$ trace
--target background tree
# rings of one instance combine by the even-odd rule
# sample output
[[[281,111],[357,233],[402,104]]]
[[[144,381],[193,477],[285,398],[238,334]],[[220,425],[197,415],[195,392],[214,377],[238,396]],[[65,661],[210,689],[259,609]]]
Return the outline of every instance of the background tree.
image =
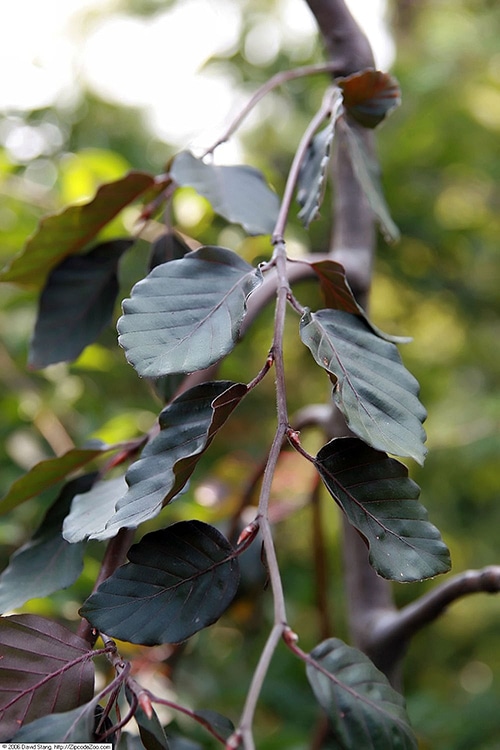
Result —
[[[454,65],[464,67],[466,61],[493,48],[495,9],[484,4],[478,17],[472,15],[466,4],[457,24],[439,24],[439,12],[451,12],[447,7],[414,11],[412,20],[409,7],[402,18],[405,41],[398,76],[402,82],[406,105],[387,124],[381,132],[381,151],[389,202],[404,236],[397,250],[384,250],[378,264],[371,311],[376,323],[398,332],[403,329],[415,335],[414,343],[404,348],[405,362],[422,382],[424,402],[433,416],[429,425],[431,455],[423,474],[415,467],[411,473],[422,486],[424,498],[440,496],[440,504],[425,500],[451,548],[456,569],[491,563],[495,541],[487,543],[494,508],[490,508],[485,526],[476,537],[471,531],[471,523],[481,524],[481,517],[470,505],[465,490],[473,485],[476,497],[492,498],[496,483],[494,429],[495,403],[491,394],[495,363],[492,357],[481,359],[481,347],[489,347],[493,306],[495,302],[492,243],[494,184],[494,166],[488,158],[489,139],[494,137],[495,65],[493,57],[489,64],[472,66],[467,83],[460,79],[461,96],[453,96],[453,88],[447,87],[454,107],[448,117],[447,138],[438,138],[435,118],[430,116],[434,97],[443,112],[442,83],[448,83]],[[30,330],[32,317],[23,312],[32,306],[31,299],[8,287],[6,302],[9,318],[6,341],[9,357],[2,371],[11,384],[4,412],[12,421],[6,420],[10,452],[15,454],[16,439],[24,451],[29,443],[24,432],[19,433],[18,412],[34,424],[57,453],[68,447],[67,432],[79,443],[94,430],[100,429],[99,436],[111,440],[129,438],[133,430],[142,431],[150,413],[152,422],[154,409],[150,394],[140,396],[131,384],[136,382],[133,372],[120,368],[121,392],[113,382],[114,398],[106,403],[104,416],[100,393],[105,391],[106,375],[121,359],[120,353],[94,346],[85,365],[85,355],[68,371],[59,371],[20,379],[13,367],[17,360],[22,363],[24,344],[20,332]],[[433,666],[432,683],[436,690],[426,703],[425,693],[414,693],[416,716],[427,712],[426,720],[416,724],[434,732],[441,746],[457,747],[457,723],[465,746],[489,747],[488,733],[493,743],[496,729],[488,698],[494,698],[494,689],[484,654],[492,650],[487,627],[478,617],[477,608],[483,606],[494,624],[494,604],[490,601],[480,604],[477,598],[472,624],[465,614],[460,620],[462,627],[477,628],[482,637],[473,638],[472,632],[460,632],[454,617],[452,631],[435,646],[439,654],[446,642],[451,664],[461,648],[471,655],[460,668],[461,687],[457,691],[464,700],[464,711],[435,714],[443,725],[433,728],[432,713],[450,691],[442,689],[456,678],[436,678],[437,666]],[[217,438],[212,459],[207,455],[207,469],[214,478],[208,485],[206,497],[218,497],[217,487],[230,488],[227,503],[236,494],[235,477],[250,466],[255,432],[246,432],[230,473],[218,459],[224,451]],[[297,606],[308,620],[308,577],[303,561],[299,567],[294,561],[299,552],[302,559],[308,559],[309,537],[292,533],[284,549],[289,549],[290,561],[284,560],[284,572],[297,594]],[[292,719],[305,702],[302,675],[293,684],[288,703],[280,708],[285,726],[279,733],[280,739],[289,730],[295,742],[299,729]],[[88,572],[70,591],[39,604],[43,613],[60,615],[59,607],[85,597],[94,575]],[[249,150],[271,151],[270,164],[276,163],[275,171],[268,174],[281,193],[276,146],[271,137],[273,128],[269,124],[249,139]],[[37,502],[20,506],[12,516],[19,536],[25,527],[34,528],[48,502],[42,495]],[[294,410],[307,401],[313,383],[327,395],[324,380],[312,371],[293,388],[289,388],[290,405]],[[225,226],[218,218],[209,224],[211,217],[208,207],[196,234],[206,243],[227,244],[218,238]],[[122,278],[126,287],[142,273],[145,251],[138,248],[129,254]],[[319,88],[299,81],[293,84],[302,108],[311,109],[319,104]],[[413,694],[422,662],[417,645],[410,650],[408,692],[411,714]],[[220,667],[221,649],[227,649],[228,627],[216,648],[208,632],[200,648],[206,664],[211,653]],[[311,232],[312,249],[324,250],[327,246],[328,216],[324,207],[324,221],[312,225]],[[240,236],[240,251],[248,260],[267,255],[266,245]],[[243,361],[260,361],[262,343],[254,344],[248,336],[241,348]],[[63,400],[74,397],[85,384],[86,407],[68,409]],[[412,47],[420,36],[428,47],[416,66],[411,59]],[[302,529],[306,512],[289,516],[281,529]],[[197,657],[193,654],[181,660],[176,679],[189,674]],[[277,653],[277,677],[292,669],[289,656]],[[308,486],[306,478],[301,481],[293,460],[294,475],[289,464],[283,472],[295,486]],[[188,506],[171,511],[179,514],[178,518],[200,516],[200,506]],[[24,171],[22,167],[14,167],[9,178],[9,190],[16,185],[24,191],[29,183],[12,180]],[[241,618],[250,626],[255,624],[255,610],[248,620],[248,603],[244,598],[239,604]],[[107,160],[109,173],[100,175],[101,179],[111,179],[120,173],[120,163]],[[223,503],[206,512],[205,520],[228,515]],[[463,384],[475,383],[474,399],[464,403]],[[415,592],[397,587],[400,604],[415,598]],[[468,708],[477,721],[469,722],[470,735],[463,732],[463,717]],[[422,166],[405,151],[404,133],[408,136],[410,154],[417,148]],[[336,612],[335,633],[345,633],[342,614]],[[227,376],[233,377],[239,365],[226,362]],[[440,516],[449,505],[454,509],[451,519],[441,520]],[[203,685],[212,685],[208,678],[200,680],[200,706],[203,702]],[[412,99],[406,85],[407,80],[416,84],[416,94]],[[310,715],[303,709],[304,732],[309,730]],[[297,370],[303,372],[307,360],[303,355],[297,362]],[[434,341],[439,347],[440,368],[431,347]],[[238,668],[237,681],[241,693],[245,691],[248,679],[241,686],[241,673]],[[228,694],[235,689],[234,678],[227,675]],[[311,646],[317,641],[317,629],[312,627],[310,637]],[[470,541],[477,538],[484,540],[484,551]],[[248,666],[250,671],[255,663],[255,654],[248,654]],[[267,705],[275,706],[277,699],[271,691]],[[392,128],[397,128],[398,146],[395,150]],[[7,479],[18,475],[9,463]],[[443,663],[437,653],[429,664]],[[297,236],[305,243],[303,230],[296,228]],[[429,210],[429,198],[437,195],[434,206]],[[107,432],[102,427],[103,416],[108,417]],[[445,530],[451,529],[450,536],[458,541],[452,545]],[[439,28],[442,37],[439,41],[432,37]],[[307,639],[307,629],[301,628],[301,639]],[[410,58],[405,79],[405,55]],[[142,397],[145,405],[143,410],[136,408]],[[465,155],[470,159],[469,167],[463,167]],[[239,653],[239,665],[246,662],[243,654]],[[466,322],[474,310],[474,324]],[[464,612],[470,612],[469,603],[464,601]],[[30,611],[37,611],[35,602],[30,604]],[[482,45],[473,43],[475,33]],[[196,498],[186,497],[187,502],[196,503]],[[465,539],[460,534],[460,527],[466,531]],[[424,646],[428,655],[429,646],[427,638]],[[457,424],[464,425],[462,432],[456,429]],[[228,712],[237,715],[238,706]],[[434,174],[428,163],[436,165]],[[275,68],[283,68],[280,59]],[[134,160],[134,166],[146,166]],[[430,249],[442,248],[440,254]],[[262,459],[259,449],[255,458]]]

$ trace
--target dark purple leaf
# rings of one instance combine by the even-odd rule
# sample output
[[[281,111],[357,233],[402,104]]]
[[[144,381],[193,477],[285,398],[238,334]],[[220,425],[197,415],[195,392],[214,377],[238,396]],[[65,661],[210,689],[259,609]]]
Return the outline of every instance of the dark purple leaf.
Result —
[[[418,398],[419,384],[404,366],[395,344],[380,337],[362,317],[339,310],[330,309],[311,313],[307,309],[301,320],[300,335],[302,340],[310,350],[317,363],[336,378],[333,394],[333,399],[345,417],[350,429],[372,447],[400,456],[410,456],[422,464],[426,456],[425,433],[422,425],[427,413]]]
[[[102,539],[118,531],[122,527],[135,527],[158,514],[163,506],[175,497],[186,484],[202,455],[211,443],[215,435],[248,391],[244,384],[227,381],[217,381],[200,384],[183,393],[162,411],[159,418],[161,432],[145,446],[140,459],[131,465],[125,477],[130,488],[117,504],[116,512],[110,519],[104,534],[94,533],[93,538]]]
[[[401,582],[419,581],[447,572],[450,568],[450,554],[436,527],[428,521],[427,511],[419,501],[420,489],[408,476],[408,471],[405,466],[385,453],[375,450],[356,438],[338,438],[328,443],[318,453],[315,462],[318,470],[326,486],[351,523],[367,540],[370,551],[370,563],[382,577]]]
[[[67,257],[50,273],[40,298],[36,323],[30,347],[28,366],[33,369],[41,369],[53,363],[74,361],[87,345],[94,342],[105,326],[110,324],[118,291],[118,262],[124,252],[133,244],[133,240],[120,239],[99,244],[87,254]]]
[[[37,288],[43,287],[47,274],[66,257],[78,253],[123,209],[155,184],[154,176],[141,172],[130,172],[121,179],[101,186],[92,200],[88,203],[76,206],[71,206],[60,213],[43,218],[36,232],[28,241],[22,253],[13,260],[8,268],[0,274],[0,281],[4,281]]]
[[[392,688],[387,679],[363,653],[335,638],[331,638],[319,644],[310,654],[307,666],[307,676],[317,699],[329,718],[338,750],[417,750],[417,741],[410,725],[403,697]]]
[[[239,566],[232,547],[222,534],[215,528],[199,521],[182,521],[163,530],[148,534],[128,551],[130,562],[120,567],[86,601],[79,612],[95,627],[118,639],[144,645],[182,642],[198,631],[212,624],[225,612],[235,595],[239,580]]]
[[[374,70],[365,70],[343,78],[338,78],[336,82],[342,90],[344,103],[346,109],[352,117],[365,127],[373,128],[383,121],[392,110],[400,104],[401,98],[399,85],[395,78],[385,73]]]
[[[59,624],[34,615],[23,614],[0,618],[0,642],[2,657],[0,661],[0,740],[9,740],[21,726],[47,714],[69,711],[91,700],[94,686],[94,668],[91,659],[84,656],[91,653],[86,642]]]

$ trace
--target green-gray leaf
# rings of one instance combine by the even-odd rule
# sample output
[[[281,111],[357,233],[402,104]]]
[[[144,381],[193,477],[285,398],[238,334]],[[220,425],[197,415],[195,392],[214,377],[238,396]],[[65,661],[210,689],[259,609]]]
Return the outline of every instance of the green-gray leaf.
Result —
[[[298,217],[307,228],[318,215],[325,194],[327,168],[330,160],[331,145],[334,137],[336,121],[342,104],[342,98],[339,94],[332,102],[332,111],[328,125],[315,135],[308,148],[307,154],[301,167],[297,184],[297,201],[301,207]]]
[[[417,742],[409,722],[403,697],[392,688],[387,679],[364,654],[334,637],[321,643],[310,653],[307,665],[307,675],[317,700],[326,712],[330,720],[338,750],[416,750]]]
[[[104,539],[115,533],[122,527],[135,527],[158,514],[163,506],[169,502],[183,489],[202,455],[212,441],[217,432],[247,392],[247,385],[227,381],[215,381],[200,384],[183,393],[162,411],[159,418],[161,432],[146,445],[139,460],[131,465],[125,477],[129,488],[117,504],[115,513],[111,515],[107,527],[103,533],[94,532],[93,538]]]
[[[71,585],[79,576],[83,567],[84,544],[70,544],[60,535],[63,521],[69,509],[73,497],[76,493],[88,491],[98,474],[92,473],[75,479],[67,483],[52,506],[51,506],[33,537],[13,554],[7,567],[0,576],[0,612],[5,612],[20,606],[30,599],[43,597]]]
[[[188,152],[182,152],[175,157],[170,172],[177,185],[193,187],[210,202],[214,210],[229,221],[241,224],[248,233],[257,235],[273,233],[279,209],[279,200],[277,195],[270,189],[261,173],[257,170],[248,166],[220,166],[205,163]]]
[[[375,450],[356,438],[338,438],[328,443],[317,454],[315,462],[324,483],[351,523],[367,540],[370,550],[370,563],[380,575],[391,580],[402,582],[420,581],[446,572],[450,569],[450,554],[436,527],[428,521],[427,511],[419,501],[420,488],[408,476],[408,471],[404,465],[382,452]]]
[[[125,350],[127,358],[141,376],[154,378],[176,372],[190,372],[203,369],[218,361],[232,350],[238,340],[241,324],[245,315],[247,298],[262,282],[262,274],[230,250],[219,247],[203,247],[179,259],[158,266],[133,288],[131,297],[123,302],[123,315],[118,322],[119,342]]]
[[[399,239],[400,233],[391,216],[385,200],[381,183],[378,163],[368,154],[361,138],[357,131],[343,120],[339,120],[339,128],[343,134],[348,148],[354,172],[369,203],[379,223],[382,232],[387,242],[393,243]]]
[[[334,401],[345,416],[348,425],[353,432],[374,448],[399,456],[409,456],[422,464],[426,456],[425,433],[422,425],[427,413],[418,398],[419,386],[416,380],[403,365],[397,347],[392,343],[378,336],[362,317],[339,310],[321,310],[315,313],[306,310],[301,320],[300,333],[302,340],[311,351],[317,363],[337,378],[333,393]]]

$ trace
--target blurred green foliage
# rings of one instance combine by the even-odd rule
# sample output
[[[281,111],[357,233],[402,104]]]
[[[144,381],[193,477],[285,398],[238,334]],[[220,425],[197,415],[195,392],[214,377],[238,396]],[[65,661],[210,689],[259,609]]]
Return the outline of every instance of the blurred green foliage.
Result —
[[[411,465],[412,474],[422,487],[422,500],[451,550],[455,572],[499,561],[500,348],[498,238],[500,234],[500,161],[497,156],[500,131],[500,7],[495,0],[429,0],[418,3],[401,0],[390,5],[398,52],[394,70],[403,91],[403,105],[380,130],[378,142],[387,200],[403,238],[396,248],[380,243],[371,305],[374,321],[385,330],[414,337],[401,351],[407,366],[420,381],[423,401],[428,410],[429,457],[423,469]],[[37,304],[32,294],[5,285],[0,298],[0,494],[33,463],[95,436],[107,441],[126,439],[149,429],[162,405],[126,363],[113,331],[109,330],[72,365],[55,365],[42,372],[26,372],[27,347]],[[87,91],[73,108],[4,113],[2,133],[27,126],[47,133],[47,152],[29,160],[15,159],[7,147],[0,148],[0,262],[19,251],[42,215],[92,195],[100,182],[115,179],[131,167],[160,172],[176,148],[149,134],[142,113],[108,103]],[[492,750],[499,747],[500,653],[500,598],[480,596],[463,600],[412,642],[405,664],[405,684],[410,713],[424,750]],[[186,647],[176,669],[175,690],[189,703],[218,710],[236,719],[267,628],[270,598],[263,589],[259,561],[249,555],[243,593],[220,625],[196,636]],[[202,481],[160,516],[159,525],[190,516],[221,523],[235,507],[255,464],[263,458],[274,429],[273,383],[267,378],[222,431],[197,472]],[[276,530],[292,626],[301,633],[303,649],[320,641],[314,594],[310,509],[287,514],[288,508],[304,506],[312,482],[308,469],[296,460],[286,463],[278,479],[286,518]],[[248,162],[264,170],[279,192],[303,127],[319,103],[326,78],[297,81],[271,96],[254,128],[245,130],[242,144]],[[289,750],[303,750],[317,717],[301,664],[279,649],[259,708],[260,749],[273,750],[277,741]],[[267,241],[249,237],[214,216],[208,204],[186,188],[173,205],[180,229],[203,242],[230,246],[251,262],[268,256]],[[328,398],[329,383],[313,366],[290,325],[287,340],[288,387],[291,413],[313,399]],[[243,54],[245,38],[267,10],[267,3],[246,4],[240,47],[229,57],[208,64],[237,69],[239,79],[256,85],[278,70],[305,62],[282,48],[271,64],[254,68]],[[92,542],[83,575],[74,586],[47,599],[29,602],[24,610],[71,620],[95,579],[103,546]],[[235,353],[224,363],[221,376],[247,380],[260,368],[270,343],[272,311],[266,311]],[[0,567],[4,568],[10,554],[31,535],[54,493],[45,493],[2,519],[0,527]],[[337,513],[326,498],[323,509],[329,545],[331,611],[337,635],[345,636]],[[329,211],[327,204],[308,235],[296,222],[289,228],[290,249],[322,251],[327,247]],[[146,270],[150,243],[142,239],[121,263],[122,298]],[[162,669],[163,651],[130,647],[129,656],[140,655],[145,670]],[[396,586],[397,601],[403,605],[436,584]],[[121,5],[128,12],[153,14],[163,3],[129,0]],[[298,297],[314,306],[317,292],[305,284]],[[124,211],[122,232],[130,232],[136,214]],[[313,51],[314,61],[322,58],[319,43]],[[304,438],[318,448],[317,435]]]

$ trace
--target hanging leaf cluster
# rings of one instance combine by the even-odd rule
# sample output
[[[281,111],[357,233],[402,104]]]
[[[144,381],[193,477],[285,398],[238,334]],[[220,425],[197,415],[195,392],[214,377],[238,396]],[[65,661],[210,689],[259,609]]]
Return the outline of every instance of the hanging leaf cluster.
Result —
[[[155,518],[187,489],[201,459],[239,404],[265,375],[257,375],[250,384],[208,378],[185,390],[184,376],[213,367],[237,347],[253,296],[262,285],[274,262],[254,267],[228,247],[204,246],[193,249],[170,223],[152,245],[148,274],[134,285],[117,321],[118,342],[138,376],[150,379],[167,402],[152,433],[127,445],[91,445],[39,463],[13,485],[0,502],[0,512],[8,512],[39,493],[62,484],[57,497],[30,541],[15,553],[0,578],[0,610],[4,612],[70,585],[80,576],[87,540],[105,541]],[[417,382],[404,366],[394,339],[378,331],[358,304],[338,262],[301,262],[318,281],[324,297],[324,309],[304,309],[295,333],[333,384],[332,402],[342,413],[354,437],[332,440],[311,460],[339,509],[367,542],[371,564],[380,576],[399,582],[421,580],[449,570],[449,552],[419,499],[419,489],[395,456],[425,461],[424,412]],[[136,171],[100,188],[92,200],[44,219],[19,256],[0,275],[0,280],[40,290],[40,302],[28,362],[32,369],[75,360],[113,320],[119,286],[119,262],[135,242],[129,237],[103,241],[99,232],[125,208],[140,198],[145,222],[153,209],[166,206],[176,188],[190,186],[207,199],[222,218],[240,224],[247,233],[274,235],[281,201],[260,172],[245,166],[219,166],[182,151],[172,161],[167,175],[158,178]],[[215,526],[191,519],[146,534],[128,550],[128,561],[114,570],[85,601],[79,612],[97,632],[139,645],[179,644],[217,621],[229,608],[238,590],[240,546],[234,547]],[[89,645],[53,623],[29,616],[0,617],[0,641],[5,650],[0,664],[2,740],[88,742],[101,735],[107,718],[94,695]],[[377,166],[370,159],[360,127],[375,128],[399,101],[399,89],[393,78],[373,70],[336,81],[327,124],[311,139],[296,184],[300,219],[307,227],[318,215],[325,189],[334,139],[340,138],[350,154],[353,169],[387,240],[399,236],[383,198]],[[415,748],[415,743],[401,699],[366,657],[335,639],[316,647],[307,658],[307,674],[317,700],[330,717],[339,748]],[[127,696],[145,747],[169,748],[168,740],[155,712],[142,705],[128,683]],[[229,720],[210,711],[199,712],[193,717],[224,742],[234,730]],[[124,463],[121,476],[107,474]],[[40,656],[36,667],[30,661],[35,653]]]

